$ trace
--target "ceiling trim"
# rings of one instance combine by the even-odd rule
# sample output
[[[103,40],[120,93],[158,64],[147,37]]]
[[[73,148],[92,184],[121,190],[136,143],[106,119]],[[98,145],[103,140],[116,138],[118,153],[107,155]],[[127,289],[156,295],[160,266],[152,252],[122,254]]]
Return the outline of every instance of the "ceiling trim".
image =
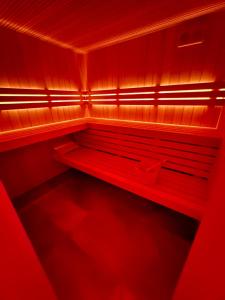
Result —
[[[37,31],[32,30],[26,27],[4,19],[5,18],[0,18],[0,25],[7,28],[11,29],[20,33],[26,34],[30,36],[49,43],[59,46],[63,48],[69,49],[75,52],[75,53],[84,54],[85,52],[85,51],[79,48],[73,46],[69,44],[63,42],[59,40],[53,38],[47,35],[45,35]]]
[[[173,26],[183,22],[189,20],[221,10],[225,8],[225,1],[219,1],[212,4],[199,7],[182,13],[145,26],[136,29],[98,42],[86,47],[76,47],[72,45],[53,38],[40,32],[31,29],[27,27],[7,20],[8,19],[0,18],[0,26],[2,26],[13,30],[33,37],[46,42],[59,46],[63,48],[69,49],[76,53],[81,54],[86,54],[92,51],[111,46],[121,43],[144,36]]]

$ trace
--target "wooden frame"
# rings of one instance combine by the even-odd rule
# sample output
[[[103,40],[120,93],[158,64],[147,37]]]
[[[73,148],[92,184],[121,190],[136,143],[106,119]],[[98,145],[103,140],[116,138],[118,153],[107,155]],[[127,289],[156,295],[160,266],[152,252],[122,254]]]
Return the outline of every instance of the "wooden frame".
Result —
[[[123,105],[212,105],[225,105],[225,83],[213,83],[185,84],[177,85],[161,86],[133,88],[91,91],[77,91],[59,90],[37,89],[0,88],[0,110],[8,109],[32,108],[37,107],[48,107],[72,105],[83,105],[102,104],[106,105],[110,104]]]

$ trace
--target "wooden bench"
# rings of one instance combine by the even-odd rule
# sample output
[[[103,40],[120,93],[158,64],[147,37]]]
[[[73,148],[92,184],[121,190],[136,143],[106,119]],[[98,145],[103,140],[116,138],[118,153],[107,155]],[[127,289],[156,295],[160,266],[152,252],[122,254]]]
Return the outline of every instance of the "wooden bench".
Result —
[[[189,133],[160,130],[154,128],[150,129],[136,128],[134,127],[89,123],[88,129],[74,134],[74,138],[71,142],[61,146],[56,149],[56,156],[58,160],[65,164],[108,182],[155,202],[194,218],[201,219],[207,200],[207,195],[209,184],[209,180],[218,152],[220,145],[220,139],[215,137]]]
[[[51,139],[64,136],[87,128],[87,122],[83,119],[73,119],[75,120],[70,120],[40,125],[31,127],[8,131],[0,133],[0,153],[26,146]]]

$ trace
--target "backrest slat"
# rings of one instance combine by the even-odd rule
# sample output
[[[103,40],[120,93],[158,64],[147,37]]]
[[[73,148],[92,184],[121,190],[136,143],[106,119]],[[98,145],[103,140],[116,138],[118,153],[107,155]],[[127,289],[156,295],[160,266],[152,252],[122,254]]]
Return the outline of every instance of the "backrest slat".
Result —
[[[196,152],[191,152],[184,150],[180,150],[175,147],[171,148],[162,146],[162,143],[160,146],[156,143],[152,142],[152,144],[147,144],[125,140],[110,137],[110,136],[106,137],[106,136],[95,135],[91,135],[87,132],[88,133],[81,133],[76,136],[80,137],[82,139],[86,139],[91,141],[102,142],[119,145],[123,145],[133,149],[135,150],[136,149],[142,151],[146,151],[155,152],[159,154],[161,155],[159,156],[170,156],[183,158],[188,159],[199,162],[203,162],[209,164],[213,163],[214,161],[215,156],[207,155],[201,153],[200,151]]]
[[[123,156],[132,159],[140,161],[144,159],[150,158],[154,158],[167,159],[167,160],[163,165],[163,167],[182,172],[206,178],[208,177],[209,168],[207,169],[207,164],[202,164],[200,169],[198,162],[186,161],[178,158],[171,160],[171,157],[165,155],[161,155],[156,152],[145,151],[141,150],[137,150],[133,148],[127,147],[123,145],[115,144],[104,142],[97,142],[90,138],[86,139],[81,139],[77,140],[82,145],[94,149],[96,149],[108,153],[112,153],[119,156]]]
[[[214,156],[218,155],[217,154],[217,149],[213,148],[212,146],[208,146],[194,145],[184,142],[178,142],[170,139],[170,137],[167,137],[167,139],[161,139],[154,137],[143,137],[125,134],[117,133],[109,131],[97,130],[91,129],[89,129],[85,132],[93,136],[108,137],[113,137],[121,140],[125,140],[145,144],[155,145],[169,148],[173,148],[190,152],[199,152],[203,154]]]
[[[216,159],[221,139],[210,136],[204,136],[173,132],[165,132],[161,130],[149,130],[136,128],[122,127],[109,125],[95,124],[91,124],[87,130],[75,134],[76,141],[81,145],[96,150],[112,154],[121,157],[125,157],[133,160],[142,161],[151,158],[159,158],[164,160],[163,168],[177,172],[208,179],[210,173]]]
[[[210,136],[203,136],[195,134],[176,132],[172,132],[160,130],[147,129],[137,128],[125,127],[119,126],[107,125],[97,124],[91,123],[88,128],[95,129],[102,131],[119,133],[126,134],[133,136],[150,137],[156,137],[160,139],[167,139],[169,136],[170,140],[172,140],[177,142],[181,142],[188,143],[193,145],[210,146],[208,147],[218,148],[220,147],[221,141],[219,138],[215,138]]]

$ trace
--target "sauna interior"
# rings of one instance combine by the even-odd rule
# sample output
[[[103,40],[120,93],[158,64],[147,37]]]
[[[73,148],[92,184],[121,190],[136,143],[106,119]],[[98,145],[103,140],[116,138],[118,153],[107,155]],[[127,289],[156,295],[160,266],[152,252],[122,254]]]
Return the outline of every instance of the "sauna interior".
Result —
[[[0,246],[0,300],[225,300],[225,110],[225,2],[204,0],[138,0],[85,1],[65,0],[0,0]]]

